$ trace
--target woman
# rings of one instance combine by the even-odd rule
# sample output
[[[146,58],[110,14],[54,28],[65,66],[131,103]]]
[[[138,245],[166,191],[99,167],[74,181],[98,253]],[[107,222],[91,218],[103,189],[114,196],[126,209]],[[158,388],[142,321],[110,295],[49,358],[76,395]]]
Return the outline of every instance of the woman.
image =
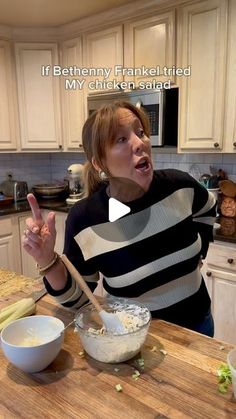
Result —
[[[70,211],[66,224],[64,252],[82,275],[93,291],[101,272],[104,288],[110,295],[134,298],[146,304],[154,316],[212,336],[214,327],[210,309],[210,299],[199,268],[200,257],[205,257],[212,234],[215,212],[215,201],[213,195],[186,173],[172,169],[153,171],[148,121],[146,115],[131,104],[118,102],[109,106],[105,106],[90,116],[83,127],[83,145],[88,160],[86,170],[87,197],[74,205]],[[48,292],[56,298],[57,302],[66,307],[77,308],[85,302],[86,298],[70,276],[62,262],[54,252],[55,239],[56,235],[54,213],[49,214],[46,223],[42,220],[40,210],[33,195],[29,195],[28,199],[33,213],[33,218],[27,220],[27,229],[23,238],[23,245],[26,250],[37,262]],[[130,207],[131,212],[124,217],[112,223],[108,221],[109,197],[116,198]]]

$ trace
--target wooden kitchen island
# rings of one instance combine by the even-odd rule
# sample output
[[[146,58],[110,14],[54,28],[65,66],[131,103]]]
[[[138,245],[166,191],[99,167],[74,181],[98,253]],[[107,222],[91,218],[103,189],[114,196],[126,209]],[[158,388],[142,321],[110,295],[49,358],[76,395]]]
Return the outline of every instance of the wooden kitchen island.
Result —
[[[105,364],[97,362],[87,355],[83,356],[79,355],[82,350],[78,334],[74,332],[73,326],[66,330],[63,348],[55,361],[43,372],[32,374],[26,374],[9,364],[0,349],[0,418],[104,418],[114,419],[119,418],[139,419],[158,418],[214,418],[236,418],[236,402],[233,398],[231,385],[225,395],[218,393],[216,371],[220,364],[226,361],[226,355],[233,345],[223,344],[224,349],[221,342],[159,320],[153,320],[151,325],[146,343],[137,358],[123,364]],[[54,305],[53,298],[47,295],[37,303],[37,313],[53,315],[63,320],[67,325],[73,318],[73,313]],[[140,376],[136,379],[132,377],[135,370],[140,370]],[[115,388],[115,384],[121,384],[123,391],[117,392]],[[144,358],[144,367],[140,366],[137,359]]]

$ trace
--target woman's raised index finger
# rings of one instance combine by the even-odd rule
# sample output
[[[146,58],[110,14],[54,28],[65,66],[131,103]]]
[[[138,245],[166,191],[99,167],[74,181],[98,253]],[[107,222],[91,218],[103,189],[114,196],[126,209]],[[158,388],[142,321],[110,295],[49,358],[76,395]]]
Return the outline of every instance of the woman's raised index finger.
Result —
[[[40,226],[42,226],[43,222],[42,214],[37,201],[34,195],[30,193],[30,194],[27,195],[27,199],[29,203],[32,213],[34,221]]]

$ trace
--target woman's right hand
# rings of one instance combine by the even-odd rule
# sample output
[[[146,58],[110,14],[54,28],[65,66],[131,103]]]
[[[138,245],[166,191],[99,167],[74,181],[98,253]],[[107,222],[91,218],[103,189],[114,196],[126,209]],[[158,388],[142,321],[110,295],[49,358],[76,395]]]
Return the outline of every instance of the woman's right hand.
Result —
[[[32,213],[32,218],[27,218],[26,223],[26,229],[23,235],[22,240],[22,245],[29,255],[31,255],[35,260],[41,267],[47,266],[54,258],[54,250],[56,238],[55,219],[55,212],[50,212],[47,217],[46,222],[44,222],[39,206],[35,197],[33,194],[28,194],[27,197]]]

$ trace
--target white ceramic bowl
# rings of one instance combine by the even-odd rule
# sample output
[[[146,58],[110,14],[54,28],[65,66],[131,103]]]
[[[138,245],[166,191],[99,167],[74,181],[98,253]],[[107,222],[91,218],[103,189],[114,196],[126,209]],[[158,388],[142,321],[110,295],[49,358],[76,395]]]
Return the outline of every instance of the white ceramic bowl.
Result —
[[[64,337],[64,323],[58,318],[50,316],[36,315],[19,319],[12,322],[1,331],[1,344],[3,352],[8,360],[17,367],[25,372],[31,373],[38,372],[46,368],[57,356],[61,348]]]
[[[106,311],[111,312],[123,311],[139,317],[141,323],[137,330],[120,335],[107,333],[103,334],[91,332],[91,329],[97,331],[102,327],[95,322],[94,321],[94,314],[96,311],[92,304],[85,305],[79,310],[75,320],[76,327],[80,336],[81,342],[86,352],[92,357],[100,362],[109,363],[116,363],[123,362],[132,358],[139,352],[146,339],[148,331],[150,325],[151,315],[150,311],[145,307],[136,301],[123,298],[108,298],[102,306]]]

